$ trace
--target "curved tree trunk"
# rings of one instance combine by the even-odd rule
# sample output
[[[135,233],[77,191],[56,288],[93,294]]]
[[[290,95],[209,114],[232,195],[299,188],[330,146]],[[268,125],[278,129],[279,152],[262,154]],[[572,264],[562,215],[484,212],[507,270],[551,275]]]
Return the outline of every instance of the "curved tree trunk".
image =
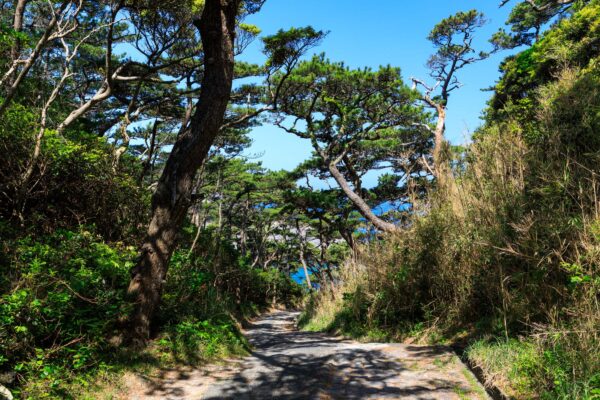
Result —
[[[135,305],[130,321],[131,325],[129,333],[132,346],[144,345],[150,335],[150,325],[161,298],[162,287],[166,277],[169,260],[176,246],[178,235],[190,205],[194,176],[206,157],[220,129],[229,99],[232,85],[234,61],[234,42],[236,18],[240,0],[206,0],[201,19],[196,24],[200,31],[204,53],[205,67],[197,110],[191,122],[190,129],[180,134],[167,161],[152,200],[152,211],[147,236],[141,248],[141,254],[137,265],[133,268],[129,292],[135,296]]]
[[[399,229],[393,224],[383,220],[374,214],[369,205],[355,192],[352,189],[342,174],[333,163],[329,163],[328,168],[331,174],[342,190],[357,208],[361,215],[374,225],[378,229],[384,232],[395,232]]]

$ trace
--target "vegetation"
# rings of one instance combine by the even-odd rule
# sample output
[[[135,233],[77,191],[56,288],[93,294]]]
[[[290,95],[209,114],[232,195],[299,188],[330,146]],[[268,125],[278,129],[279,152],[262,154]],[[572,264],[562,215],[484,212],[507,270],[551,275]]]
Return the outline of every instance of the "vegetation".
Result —
[[[515,4],[508,21],[511,30],[493,35],[489,52],[476,50],[472,40],[487,20],[476,10],[460,12],[437,23],[428,37],[436,52],[427,60],[432,83],[414,77],[410,88],[397,67],[351,68],[322,54],[308,56],[327,34],[309,27],[293,28],[260,38],[265,58],[260,66],[235,59],[262,32],[244,21],[265,3],[259,0],[153,1],[15,1],[0,3],[0,158],[0,384],[22,399],[117,397],[124,373],[206,361],[250,350],[240,328],[246,319],[275,306],[306,308],[299,323],[308,330],[329,330],[378,341],[406,339],[457,345],[470,363],[480,369],[486,381],[516,399],[600,399],[600,206],[598,202],[600,143],[600,1],[528,0]],[[450,95],[460,88],[458,75],[493,52],[524,45],[500,65],[501,74],[471,145],[453,148],[444,138]],[[314,153],[293,171],[271,171],[246,156],[251,128],[267,122],[310,143]],[[369,173],[379,174],[378,184],[367,188],[363,181]],[[314,188],[315,180],[330,182],[327,188]]]
[[[466,358],[482,369],[487,381],[516,398],[597,398],[600,394],[599,288],[597,176],[599,83],[598,54],[583,44],[593,39],[600,14],[598,1],[572,9],[572,16],[557,23],[531,47],[502,64],[503,75],[486,112],[486,124],[479,129],[467,150],[454,152],[452,162],[456,190],[431,192],[425,203],[415,202],[416,213],[411,226],[381,242],[363,247],[357,260],[348,263],[340,276],[340,286],[312,298],[303,320],[307,329],[329,329],[360,337],[391,338],[417,337],[425,341],[458,343],[467,347]]]

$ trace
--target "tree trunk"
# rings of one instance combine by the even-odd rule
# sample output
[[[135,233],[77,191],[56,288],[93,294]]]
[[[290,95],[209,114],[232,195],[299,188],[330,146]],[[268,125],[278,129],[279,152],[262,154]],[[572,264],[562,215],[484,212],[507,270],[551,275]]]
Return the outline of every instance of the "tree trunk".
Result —
[[[333,177],[345,194],[356,207],[363,217],[364,217],[378,229],[384,232],[395,232],[399,229],[394,224],[384,221],[375,215],[368,204],[355,192],[352,189],[344,177],[338,169],[333,163],[329,163],[328,168]]]
[[[192,255],[200,237],[203,227],[204,221],[203,210],[198,211],[194,210],[194,214],[192,219],[192,223],[197,227],[197,230],[194,239],[188,252],[188,258]]]
[[[150,336],[150,325],[161,298],[162,287],[166,277],[169,260],[176,246],[178,235],[190,205],[194,176],[206,157],[220,129],[229,99],[232,85],[234,61],[234,42],[236,18],[240,0],[206,0],[201,19],[195,23],[200,32],[203,46],[205,65],[199,101],[196,112],[191,122],[190,129],[180,134],[167,161],[152,199],[152,211],[147,236],[141,248],[141,253],[137,265],[133,268],[129,292],[136,297],[135,306],[130,320],[131,328],[129,332],[131,344],[135,346],[144,345]]]
[[[18,0],[15,8],[15,12],[13,22],[13,30],[18,33],[22,31],[25,8],[28,0]],[[19,59],[21,50],[21,40],[17,37],[14,42],[11,48],[11,61],[13,64]],[[8,78],[9,85],[13,85],[13,76],[15,71],[13,70]]]
[[[338,231],[340,235],[348,245],[351,250],[354,250],[354,243],[352,235],[352,231],[347,230],[343,228],[339,228]]]
[[[41,110],[41,117],[38,132],[35,138],[34,147],[26,169],[21,178],[20,188],[17,197],[18,213],[18,217],[22,224],[24,220],[24,215],[27,198],[27,195],[30,189],[30,182],[40,157],[42,149],[42,142],[46,132],[48,119],[48,112],[51,106],[58,97],[60,92],[64,85],[70,74],[68,65],[70,61],[68,52],[65,53],[66,61],[64,70],[60,80],[53,89],[48,99],[44,104]]]
[[[437,105],[436,108],[437,118],[436,127],[434,133],[434,147],[433,151],[434,171],[434,175],[438,182],[438,186],[444,188],[449,184],[451,172],[450,165],[445,153],[447,143],[444,136],[445,130],[446,111],[445,107],[441,105]]]
[[[308,269],[308,267],[305,256],[305,249],[303,245],[301,245],[300,252],[300,257],[301,263],[303,267],[304,272],[306,281],[309,291],[312,291],[312,284],[310,279],[310,275]]]
[[[434,133],[434,149],[433,153],[434,167],[434,174],[437,184],[437,190],[442,192],[442,195],[451,200],[450,202],[456,215],[464,216],[464,209],[460,199],[460,195],[457,183],[453,175],[451,164],[451,156],[448,151],[449,144],[445,138],[446,107],[440,104],[436,105],[437,118],[436,127]]]
[[[435,167],[436,175],[439,174],[439,170],[443,162],[442,155],[442,151],[445,141],[444,137],[445,125],[446,113],[445,108],[441,105],[437,105],[436,108],[437,118],[436,127],[434,133],[434,145],[433,158]]]
[[[9,88],[14,84],[14,76],[17,71],[18,63],[21,53],[21,39],[17,36],[12,44],[10,54],[10,59],[7,66],[8,70],[2,78],[1,83],[4,84],[6,83]],[[24,18],[25,9],[28,0],[18,0],[15,6],[15,10],[13,18],[13,29],[16,34],[22,31]]]

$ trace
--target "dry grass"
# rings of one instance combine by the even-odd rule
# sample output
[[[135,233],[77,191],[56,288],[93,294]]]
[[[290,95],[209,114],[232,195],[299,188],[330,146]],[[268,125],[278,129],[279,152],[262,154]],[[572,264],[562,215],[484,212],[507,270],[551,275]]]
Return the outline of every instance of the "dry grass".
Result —
[[[489,127],[457,161],[453,180],[430,196],[426,204],[415,203],[414,218],[409,229],[363,248],[356,261],[350,262],[340,272],[340,284],[331,290],[325,290],[313,299],[305,316],[306,327],[313,330],[332,329],[351,333],[377,332],[380,337],[402,338],[408,336],[440,340],[466,330],[472,335],[486,334],[503,340],[482,341],[469,355],[488,375],[490,381],[523,399],[547,392],[551,398],[592,398],[600,395],[600,207],[598,197],[600,186],[600,142],[593,128],[600,96],[600,84],[581,71],[567,70],[556,81],[540,89],[541,103],[537,130],[525,132],[516,121]]]

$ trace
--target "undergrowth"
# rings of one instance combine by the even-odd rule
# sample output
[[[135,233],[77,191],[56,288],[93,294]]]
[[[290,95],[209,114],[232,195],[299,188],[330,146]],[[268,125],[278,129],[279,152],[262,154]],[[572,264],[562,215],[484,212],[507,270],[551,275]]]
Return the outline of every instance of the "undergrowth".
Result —
[[[453,177],[447,185],[437,188],[425,204],[414,203],[413,218],[403,231],[363,247],[357,259],[351,260],[338,273],[336,286],[324,289],[310,300],[301,321],[304,328],[311,330],[332,330],[349,336],[451,343],[467,348],[466,357],[482,369],[488,384],[498,386],[517,399],[600,399],[600,239],[599,176],[600,142],[597,135],[600,128],[600,60],[596,58],[570,64],[568,57],[554,63],[553,78],[531,92],[529,104],[535,103],[534,120],[524,122],[510,118],[510,110],[506,110],[507,118],[491,120],[480,130],[467,150],[453,156]],[[574,25],[597,26],[599,2],[592,2],[571,20],[562,21],[555,29],[572,30]],[[538,52],[538,57],[557,57],[564,53],[553,47],[553,54]],[[533,48],[546,48],[549,44],[541,39]],[[554,33],[547,36],[552,40],[561,34]],[[580,27],[577,32],[592,32]]]
[[[253,271],[244,265],[229,266],[241,272],[234,275],[236,281],[214,275],[216,267],[186,252],[179,252],[174,256],[167,283],[168,291],[155,327],[156,337],[145,351],[139,352],[120,346],[122,333],[132,304],[126,296],[130,268],[135,262],[136,248],[120,243],[106,243],[89,227],[77,231],[61,230],[41,238],[25,237],[2,241],[3,254],[0,260],[0,383],[10,388],[15,396],[30,399],[53,398],[97,398],[101,393],[118,392],[121,376],[127,371],[144,371],[176,365],[188,364],[193,365],[235,354],[245,354],[249,347],[239,328],[239,322],[276,302],[292,299],[288,294],[301,292],[288,278],[275,271]],[[236,296],[236,285],[257,286],[241,299]],[[279,294],[268,297],[266,287]]]

